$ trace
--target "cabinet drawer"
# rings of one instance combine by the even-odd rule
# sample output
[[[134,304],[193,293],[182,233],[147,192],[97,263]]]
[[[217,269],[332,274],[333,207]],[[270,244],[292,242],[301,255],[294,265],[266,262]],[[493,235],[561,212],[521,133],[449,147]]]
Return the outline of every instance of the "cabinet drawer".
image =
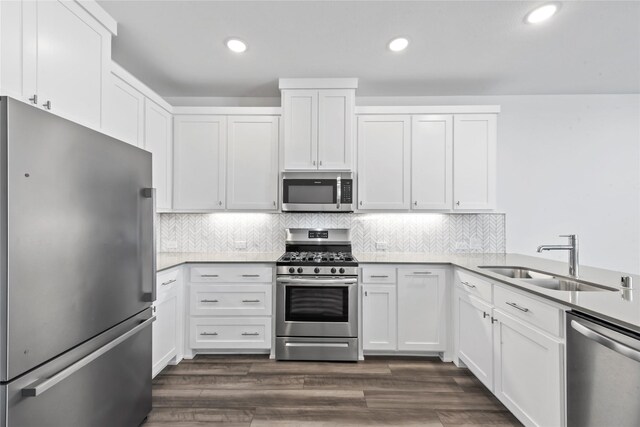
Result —
[[[271,318],[192,318],[190,322],[190,346],[194,349],[269,349],[271,346]]]
[[[475,276],[459,270],[456,271],[456,283],[459,288],[470,294],[490,303],[492,302],[492,283]]]
[[[161,272],[157,274],[156,289],[158,294],[162,294],[170,291],[176,288],[180,281],[180,274],[182,270],[178,267],[177,269],[166,271]]]
[[[224,316],[235,315],[245,315],[254,316],[271,315],[272,311],[272,285],[268,284],[252,285],[254,284],[222,285],[209,285],[195,284],[191,286],[190,299],[190,311],[191,315],[220,315]]]
[[[396,283],[396,269],[392,267],[362,267],[362,283]]]
[[[561,310],[538,300],[496,285],[494,292],[494,304],[496,309],[512,315],[527,321],[533,325],[556,336],[560,336],[560,328]]]
[[[257,283],[272,283],[273,279],[273,269],[269,267],[223,266],[203,266],[201,267],[192,267],[190,273],[190,281],[196,283],[210,282],[219,283],[234,283],[238,282]]]

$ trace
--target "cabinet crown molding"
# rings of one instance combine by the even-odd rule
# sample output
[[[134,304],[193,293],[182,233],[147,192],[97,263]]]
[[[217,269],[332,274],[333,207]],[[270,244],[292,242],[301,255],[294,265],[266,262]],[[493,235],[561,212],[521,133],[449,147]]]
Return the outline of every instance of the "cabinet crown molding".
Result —
[[[357,89],[358,85],[358,78],[279,78],[279,90],[292,89]]]

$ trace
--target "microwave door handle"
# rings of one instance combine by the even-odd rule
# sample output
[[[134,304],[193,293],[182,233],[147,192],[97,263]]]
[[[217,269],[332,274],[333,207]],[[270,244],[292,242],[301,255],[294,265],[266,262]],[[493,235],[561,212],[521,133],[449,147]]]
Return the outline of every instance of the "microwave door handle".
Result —
[[[337,210],[340,210],[341,204],[341,178],[339,175],[336,180],[337,184]]]

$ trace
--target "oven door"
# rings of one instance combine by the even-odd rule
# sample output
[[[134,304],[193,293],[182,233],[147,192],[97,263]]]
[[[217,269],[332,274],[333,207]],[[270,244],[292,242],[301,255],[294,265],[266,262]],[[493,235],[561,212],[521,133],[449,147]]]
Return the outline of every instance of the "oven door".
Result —
[[[301,277],[277,277],[276,330],[277,336],[296,337],[357,337],[357,278],[335,278]]]
[[[283,178],[283,196],[282,211],[296,211],[319,212],[351,210],[350,206],[343,206],[340,202],[340,188],[338,179],[299,179]]]

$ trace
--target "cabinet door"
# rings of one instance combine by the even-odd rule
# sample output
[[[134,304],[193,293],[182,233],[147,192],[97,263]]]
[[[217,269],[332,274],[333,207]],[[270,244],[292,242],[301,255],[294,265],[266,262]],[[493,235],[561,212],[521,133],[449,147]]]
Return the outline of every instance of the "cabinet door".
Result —
[[[111,79],[108,96],[106,97],[104,129],[111,135],[116,138],[135,146],[143,147],[145,107],[145,96],[127,83],[115,75],[111,74]]]
[[[0,1],[0,52],[1,56],[0,65],[0,95],[13,97],[17,99],[23,99],[23,20],[24,6],[22,2],[14,1]],[[33,96],[31,92],[26,98]]]
[[[410,204],[409,182],[410,178],[409,164],[410,116],[373,115],[369,116],[362,115],[358,117],[358,185],[359,209],[382,210],[408,209]]]
[[[411,140],[412,154],[411,182],[412,202],[412,210],[439,210],[452,208],[453,148],[453,119],[451,115],[423,115],[412,117],[412,136]]]
[[[317,169],[318,137],[318,90],[293,90],[283,92],[284,144],[284,170],[297,169]]]
[[[454,116],[454,150],[453,154],[454,168],[454,209],[495,209],[496,165],[496,138],[497,116],[493,114],[464,114]]]
[[[275,210],[277,206],[279,118],[272,116],[238,116],[228,118],[227,208],[241,210]]]
[[[446,289],[445,271],[426,268],[400,268],[398,272],[398,350],[441,351],[446,350],[446,331],[447,313],[445,301]]]
[[[562,352],[562,342],[496,309],[493,314],[498,320],[494,343],[495,365],[495,394],[525,425],[538,426],[564,426],[563,406],[564,396],[562,386],[563,371]]]
[[[318,97],[318,163],[319,169],[345,169],[350,170],[352,166],[353,132],[354,104],[354,90],[320,90]]]
[[[489,390],[493,390],[493,330],[491,313],[492,307],[478,299],[456,289],[457,297],[457,329],[456,334],[458,341],[458,356],[476,376]]]
[[[161,294],[154,304],[154,310],[156,318],[152,325],[152,374],[154,378],[169,362],[173,358],[177,355],[178,333],[177,321],[179,313],[178,308],[178,294],[177,289]]]
[[[396,350],[396,332],[397,328],[396,321],[397,316],[396,293],[396,285],[363,285],[363,350]]]
[[[171,209],[172,205],[171,192],[172,194],[172,149],[173,145],[172,124],[172,117],[170,113],[152,101],[148,99],[145,102],[145,141],[144,148],[152,153],[153,177],[153,185],[156,189],[156,197],[157,195],[156,207],[158,211],[166,211]]]
[[[36,82],[38,98],[41,105],[51,101],[51,111],[66,118],[93,128],[99,128],[101,124],[101,113],[103,97],[102,90],[108,80],[106,69],[106,60],[110,58],[109,43],[105,42],[108,37],[100,28],[98,23],[88,24],[93,19],[75,2],[54,0],[50,1],[42,0],[37,2],[36,47]]]
[[[224,209],[226,141],[226,116],[209,116],[185,115],[176,117],[174,123],[174,210],[201,211],[220,210]]]

